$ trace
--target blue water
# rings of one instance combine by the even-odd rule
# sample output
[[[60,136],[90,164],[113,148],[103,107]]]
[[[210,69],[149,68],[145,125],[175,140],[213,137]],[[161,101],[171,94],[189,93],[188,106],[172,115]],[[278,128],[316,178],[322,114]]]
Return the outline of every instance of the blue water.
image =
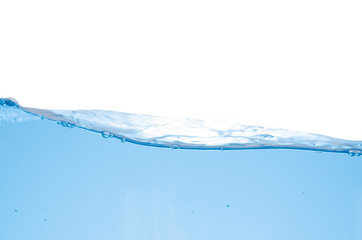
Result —
[[[205,124],[199,122],[198,129],[192,125],[193,132],[183,124],[196,121],[176,122],[180,132],[176,133],[169,120],[155,118],[153,124],[143,116],[114,113],[113,118],[105,112],[68,112],[70,121],[64,121],[64,116],[50,111],[25,109],[11,101],[2,99],[0,113],[0,239],[16,240],[21,239],[62,239],[110,239],[153,239],[157,240],[180,239],[256,239],[260,240],[307,239],[362,239],[362,158],[358,156],[361,142],[341,140],[318,135],[298,134],[287,142],[285,133],[278,133],[276,129],[271,136],[263,137],[253,133],[266,130],[259,127],[241,133],[240,137],[250,136],[245,148],[235,136],[237,129],[217,129],[218,135],[213,135],[206,131]],[[126,117],[129,125],[115,124],[121,115]],[[305,136],[314,137],[311,141],[300,141]],[[150,131],[155,126],[164,132]],[[97,116],[97,121],[91,119],[90,115]],[[231,150],[236,146],[243,150]],[[233,142],[226,136],[233,136]],[[264,142],[275,138],[274,142]]]

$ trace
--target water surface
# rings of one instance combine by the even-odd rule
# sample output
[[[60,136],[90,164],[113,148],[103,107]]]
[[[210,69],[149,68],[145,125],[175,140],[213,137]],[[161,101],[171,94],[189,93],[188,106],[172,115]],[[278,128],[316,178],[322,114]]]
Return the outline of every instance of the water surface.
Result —
[[[186,120],[161,119],[157,117],[98,111],[56,111],[24,109],[12,101],[2,99],[0,131],[0,239],[62,239],[130,239],[134,240],[153,239],[216,239],[289,239],[362,239],[362,158],[357,156],[362,143],[303,133],[287,136],[288,131],[268,133],[263,128],[237,125],[224,125]],[[247,142],[241,145],[241,137]]]

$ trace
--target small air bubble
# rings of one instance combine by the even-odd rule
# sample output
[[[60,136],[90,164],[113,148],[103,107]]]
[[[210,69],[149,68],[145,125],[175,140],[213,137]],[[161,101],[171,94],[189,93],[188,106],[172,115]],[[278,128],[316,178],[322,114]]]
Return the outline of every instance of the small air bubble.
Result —
[[[124,143],[125,143],[126,139],[123,137],[122,139],[121,137],[121,142]]]
[[[351,150],[348,152],[349,156],[353,156],[352,157],[356,155],[356,151],[355,150]]]
[[[44,116],[41,116],[40,119],[43,120],[44,120]]]
[[[14,210],[17,214],[18,210],[17,209]]]
[[[231,206],[228,204],[225,206],[228,208]]]
[[[111,138],[113,135],[110,133],[106,131],[104,131],[103,133],[102,131],[102,136],[105,138]]]
[[[47,220],[45,217],[44,221],[46,222]]]
[[[220,151],[223,151],[225,149],[222,147],[221,146]]]
[[[195,211],[192,211],[192,214],[195,214]]]

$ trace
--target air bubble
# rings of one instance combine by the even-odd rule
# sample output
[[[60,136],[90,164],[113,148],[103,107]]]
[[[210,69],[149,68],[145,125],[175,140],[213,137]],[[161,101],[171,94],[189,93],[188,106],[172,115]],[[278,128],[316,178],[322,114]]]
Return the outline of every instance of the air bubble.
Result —
[[[102,132],[102,137],[106,138],[110,138],[114,135],[113,134],[106,131]]]
[[[57,123],[64,127],[73,128],[75,127],[75,125],[68,122],[67,122],[61,121],[63,122],[59,122]]]
[[[353,157],[354,155],[355,157],[355,153],[354,150],[350,150],[348,153],[349,155]]]
[[[41,116],[40,119],[43,120],[44,120],[44,116]]]
[[[126,139],[123,137],[120,139],[122,143],[125,143]]]
[[[221,146],[220,151],[223,151],[225,149],[222,147]]]

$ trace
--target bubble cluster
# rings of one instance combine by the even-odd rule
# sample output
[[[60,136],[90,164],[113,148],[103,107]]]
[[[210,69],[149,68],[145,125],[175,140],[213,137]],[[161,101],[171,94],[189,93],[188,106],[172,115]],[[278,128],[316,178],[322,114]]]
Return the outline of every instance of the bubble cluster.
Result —
[[[361,151],[357,150],[349,150],[348,154],[353,157],[354,156],[361,156]]]
[[[58,122],[56,123],[64,127],[73,128],[75,127],[75,125],[65,121],[60,121],[62,122]],[[44,116],[41,116],[41,120],[44,120]]]

